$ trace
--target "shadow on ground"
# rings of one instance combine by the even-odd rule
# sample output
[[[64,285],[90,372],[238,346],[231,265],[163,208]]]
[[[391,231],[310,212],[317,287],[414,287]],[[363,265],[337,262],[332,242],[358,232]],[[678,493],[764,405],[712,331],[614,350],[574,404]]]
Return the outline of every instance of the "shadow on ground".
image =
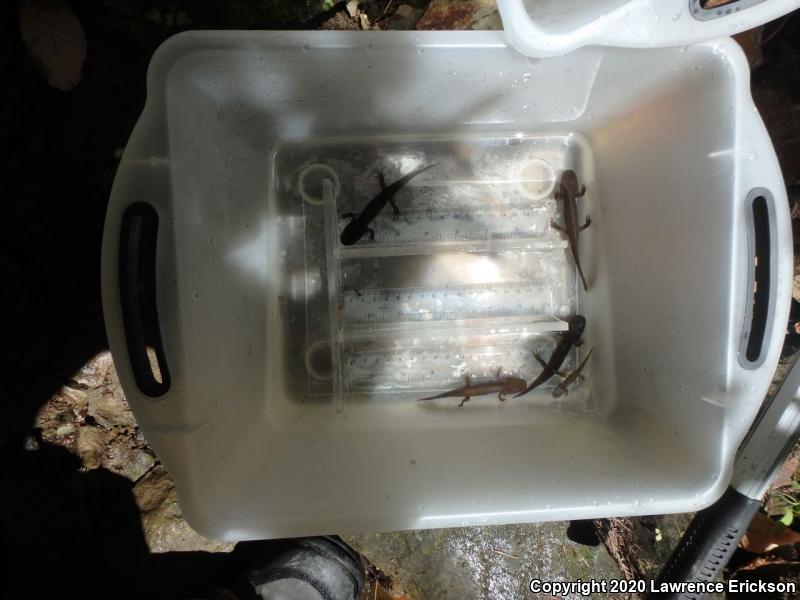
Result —
[[[233,589],[240,598],[251,597],[242,575],[247,564],[283,549],[283,541],[239,544],[232,553],[174,552],[151,554],[145,540],[131,480],[104,468],[88,469],[76,454],[43,438],[33,424],[42,406],[65,385],[81,388],[72,378],[84,364],[107,348],[100,299],[99,266],[105,208],[120,155],[145,102],[145,68],[156,46],[179,29],[217,27],[286,27],[286,22],[270,22],[250,2],[145,2],[76,0],[70,3],[85,29],[88,51],[82,80],[75,90],[67,93],[48,87],[27,55],[18,30],[16,2],[5,2],[0,9],[0,65],[5,81],[0,99],[0,144],[4,151],[0,169],[0,346],[0,400],[4,412],[0,424],[0,536],[5,558],[0,569],[0,597],[140,598],[213,597],[217,588]],[[289,11],[285,18],[309,16]]]
[[[15,2],[0,6],[0,69],[6,81],[0,99],[0,142],[5,150],[0,170],[0,386],[3,414],[0,420],[0,536],[5,556],[0,572],[0,595],[7,597],[135,597],[139,598],[210,597],[223,586],[249,597],[240,573],[253,559],[282,550],[282,542],[239,544],[233,553],[177,552],[150,554],[145,540],[131,480],[104,468],[86,470],[77,455],[42,438],[33,425],[37,412],[86,362],[107,348],[100,305],[99,262],[105,208],[118,159],[145,101],[145,66],[158,44],[180,28],[231,27],[286,28],[287,22],[268,21],[247,2],[144,2],[75,0],[72,4],[87,34],[88,54],[83,80],[73,92],[65,93],[46,86],[26,54],[17,29]],[[766,63],[754,76],[755,95],[774,138],[787,182],[800,197],[800,111],[800,18],[796,15],[768,45]],[[319,18],[293,27],[321,26]]]

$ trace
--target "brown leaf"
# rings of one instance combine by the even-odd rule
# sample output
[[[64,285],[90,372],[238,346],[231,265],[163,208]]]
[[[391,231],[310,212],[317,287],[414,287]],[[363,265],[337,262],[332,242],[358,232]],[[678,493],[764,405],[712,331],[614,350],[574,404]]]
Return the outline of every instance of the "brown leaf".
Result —
[[[790,454],[786,459],[781,467],[776,474],[771,484],[771,488],[774,489],[790,485],[795,478],[800,479],[800,443],[798,443]],[[794,323],[794,329],[796,333],[800,334],[800,322]]]
[[[800,541],[800,534],[790,529],[781,523],[774,521],[759,511],[755,516],[742,540],[741,545],[744,549],[756,554],[760,554],[784,545],[793,544]]]
[[[38,71],[52,87],[64,91],[72,91],[81,80],[87,47],[85,33],[80,22],[65,0],[27,0],[19,7],[18,14],[19,25],[22,39]]]

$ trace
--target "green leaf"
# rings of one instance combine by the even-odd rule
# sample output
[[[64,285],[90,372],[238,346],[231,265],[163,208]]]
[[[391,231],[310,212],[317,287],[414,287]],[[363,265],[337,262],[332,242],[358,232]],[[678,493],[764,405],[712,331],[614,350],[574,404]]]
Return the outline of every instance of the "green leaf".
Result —
[[[790,484],[791,487],[796,491],[800,491],[800,482],[799,482],[796,480],[792,480]]]
[[[663,536],[661,531],[659,528],[655,528],[655,540],[656,542],[660,542],[663,540]]]
[[[788,527],[793,523],[794,517],[793,511],[791,508],[787,508],[783,516],[780,520],[781,523]]]

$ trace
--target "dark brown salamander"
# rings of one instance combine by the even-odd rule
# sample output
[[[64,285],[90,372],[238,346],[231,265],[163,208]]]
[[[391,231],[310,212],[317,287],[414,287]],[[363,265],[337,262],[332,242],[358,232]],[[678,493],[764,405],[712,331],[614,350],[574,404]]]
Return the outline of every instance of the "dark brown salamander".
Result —
[[[529,392],[535,388],[541,385],[555,375],[560,373],[559,369],[568,355],[573,345],[580,345],[580,339],[584,331],[586,324],[586,319],[580,315],[576,315],[570,319],[568,330],[561,333],[561,339],[550,358],[549,362],[545,362],[538,354],[533,354],[537,361],[542,365],[543,369],[539,376],[523,391],[514,397],[519,397]]]
[[[394,199],[395,195],[413,178],[438,164],[438,162],[417,169],[405,175],[387,187],[381,173],[379,177],[382,191],[372,199],[358,216],[353,213],[346,213],[341,217],[351,220],[341,233],[340,240],[343,245],[348,246],[356,244],[367,232],[372,242],[375,238],[375,232],[368,226],[385,207],[387,203],[391,205],[394,212],[395,218],[399,218],[400,211]]]
[[[465,386],[433,396],[420,399],[422,401],[454,397],[464,397],[458,407],[463,407],[464,403],[470,400],[471,396],[477,396],[497,393],[499,400],[504,401],[507,394],[517,393],[525,389],[526,381],[520,378],[511,376],[501,377],[502,368],[497,371],[495,381],[473,384],[469,375],[465,375]]]

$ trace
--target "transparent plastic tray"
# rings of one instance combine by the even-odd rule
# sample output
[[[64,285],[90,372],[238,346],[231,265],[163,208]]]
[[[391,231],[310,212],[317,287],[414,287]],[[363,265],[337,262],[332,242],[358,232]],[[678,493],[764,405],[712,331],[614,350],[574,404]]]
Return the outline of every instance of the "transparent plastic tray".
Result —
[[[306,302],[284,320],[294,324],[305,319],[304,351],[308,390],[297,398],[330,401],[341,407],[344,402],[372,400],[412,400],[461,386],[467,374],[475,381],[491,380],[499,371],[532,381],[541,369],[532,354],[550,355],[569,317],[579,311],[576,272],[565,238],[548,224],[560,211],[552,190],[563,169],[582,169],[581,145],[571,135],[539,137],[523,136],[492,138],[342,142],[301,142],[283,146],[275,155],[276,203],[290,212],[301,206],[304,235],[296,237],[303,242]],[[376,239],[365,236],[353,246],[343,246],[338,238],[347,222],[340,215],[359,212],[381,191],[378,174],[382,172],[387,185],[419,167],[436,162],[440,164],[412,179],[395,197],[401,212],[397,219],[388,205],[371,223]],[[588,389],[577,383],[566,398],[555,401],[551,396],[555,378],[520,400],[587,410],[590,406]],[[575,366],[575,351],[563,366]]]

